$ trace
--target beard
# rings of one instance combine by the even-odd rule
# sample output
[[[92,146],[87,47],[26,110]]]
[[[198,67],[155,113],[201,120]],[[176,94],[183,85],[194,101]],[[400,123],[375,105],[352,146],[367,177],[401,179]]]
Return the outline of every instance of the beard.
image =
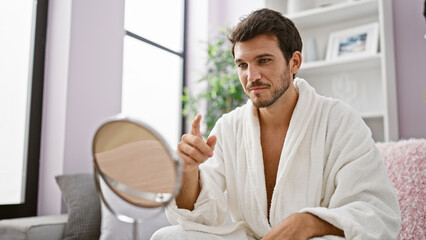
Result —
[[[290,80],[286,78],[284,74],[282,74],[280,78],[281,84],[277,88],[273,90],[270,97],[266,99],[262,100],[256,100],[251,98],[249,94],[248,95],[246,91],[246,94],[251,100],[253,104],[256,108],[265,108],[270,106],[276,102],[287,90],[288,89],[290,84]],[[266,84],[262,83],[258,80],[255,81],[247,85],[247,89],[260,86],[270,87],[270,84]],[[259,97],[262,95],[258,93],[254,96]]]

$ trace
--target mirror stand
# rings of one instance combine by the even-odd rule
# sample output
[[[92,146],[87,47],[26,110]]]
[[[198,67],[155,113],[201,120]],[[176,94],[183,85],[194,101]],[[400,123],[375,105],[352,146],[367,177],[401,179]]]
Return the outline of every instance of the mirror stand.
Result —
[[[105,180],[96,168],[94,170],[94,175],[96,187],[99,195],[104,205],[108,210],[115,218],[121,222],[131,224],[132,226],[132,239],[134,240],[138,240],[138,235],[142,229],[138,229],[138,225],[147,222],[148,218],[144,220],[145,219],[141,219],[135,218],[125,215],[120,214],[113,210],[113,208],[108,201],[106,197],[101,189],[109,186],[106,185],[108,184],[101,185],[101,183],[100,179],[102,179],[105,184]],[[149,215],[149,218],[154,218],[161,214],[163,210],[163,206],[159,207],[158,206],[158,211],[153,213]]]

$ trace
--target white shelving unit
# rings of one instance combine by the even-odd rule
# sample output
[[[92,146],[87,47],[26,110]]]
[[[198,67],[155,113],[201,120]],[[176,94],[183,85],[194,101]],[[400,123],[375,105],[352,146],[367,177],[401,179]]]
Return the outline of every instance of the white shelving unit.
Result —
[[[307,39],[315,39],[317,54],[317,59],[310,62],[304,61],[298,75],[306,80],[322,95],[341,99],[358,111],[372,131],[375,141],[389,141],[398,139],[398,132],[394,54],[391,0],[360,0],[354,1],[340,0],[331,5],[309,9],[290,15],[286,14],[287,0],[264,0],[264,6],[281,12],[292,20],[298,28],[304,42],[304,50],[308,51],[311,49],[305,49]],[[374,22],[379,24],[379,49],[377,53],[367,56],[341,59],[332,61],[326,61],[327,46],[330,33]]]

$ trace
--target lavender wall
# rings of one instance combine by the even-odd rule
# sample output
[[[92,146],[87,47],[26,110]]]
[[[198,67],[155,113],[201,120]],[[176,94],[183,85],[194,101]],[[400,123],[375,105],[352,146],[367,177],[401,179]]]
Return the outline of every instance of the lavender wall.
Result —
[[[60,192],[53,179],[56,174],[62,173],[65,130],[67,86],[68,60],[69,52],[71,12],[71,1],[49,1],[48,24],[46,42],[46,51],[43,107],[40,158],[39,185],[38,198],[38,215],[56,214],[61,211]]]
[[[45,76],[44,104],[43,115],[38,206],[38,215],[57,214],[65,210],[62,204],[61,194],[54,178],[57,175],[89,172],[93,172],[91,152],[91,141],[98,125],[103,119],[120,112],[121,108],[121,89],[123,32],[124,20],[124,0],[113,1],[93,0],[68,0],[64,1],[49,1],[49,8]]]
[[[423,14],[424,4],[424,0],[412,0],[408,1],[400,0],[393,0],[394,30],[397,88],[399,128],[399,136],[404,139],[413,138],[426,138],[426,38],[426,20]]]

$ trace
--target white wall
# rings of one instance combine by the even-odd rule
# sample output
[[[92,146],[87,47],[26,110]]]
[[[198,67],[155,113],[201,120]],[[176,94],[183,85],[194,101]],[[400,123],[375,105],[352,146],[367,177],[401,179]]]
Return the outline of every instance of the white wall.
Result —
[[[121,98],[122,52],[124,17],[124,0],[105,1],[101,0],[66,0],[62,1],[49,1],[45,78],[40,166],[38,207],[38,215],[57,214],[64,211],[62,204],[61,195],[54,178],[56,175],[86,172],[92,172],[91,141],[99,123],[105,118],[120,112]]]

